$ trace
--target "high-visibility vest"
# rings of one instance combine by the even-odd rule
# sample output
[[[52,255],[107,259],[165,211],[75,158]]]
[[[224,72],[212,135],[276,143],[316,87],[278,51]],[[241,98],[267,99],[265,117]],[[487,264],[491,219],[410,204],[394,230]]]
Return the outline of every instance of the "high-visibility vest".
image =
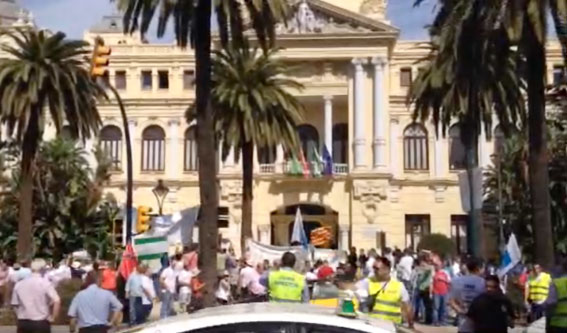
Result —
[[[529,281],[529,299],[536,303],[540,303],[544,302],[547,298],[549,290],[550,285],[552,280],[550,275],[546,273],[541,273],[539,279],[533,279]]]
[[[565,277],[554,279],[552,283],[553,283],[555,288],[557,292],[557,304],[550,319],[550,326],[553,327],[567,329],[567,276]]]
[[[402,292],[403,284],[396,280],[392,279],[388,282],[380,282],[369,279],[369,295],[372,297],[376,296],[373,308],[371,309],[370,316],[392,322],[400,325],[402,321],[401,313],[402,299]]]
[[[270,273],[268,280],[270,301],[277,302],[302,302],[302,296],[305,284],[305,277],[302,275],[292,270],[279,270]]]

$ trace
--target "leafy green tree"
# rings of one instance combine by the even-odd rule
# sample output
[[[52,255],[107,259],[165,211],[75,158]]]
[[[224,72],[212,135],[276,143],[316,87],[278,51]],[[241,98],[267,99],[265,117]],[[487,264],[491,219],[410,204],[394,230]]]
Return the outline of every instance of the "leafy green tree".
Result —
[[[40,145],[35,161],[37,169],[33,179],[33,199],[35,203],[33,213],[33,248],[36,255],[51,257],[58,261],[64,255],[84,248],[94,257],[103,257],[112,253],[111,227],[119,212],[116,202],[112,197],[103,197],[103,185],[109,178],[110,162],[104,159],[104,155],[100,150],[95,153],[98,162],[95,170],[91,169],[85,157],[86,152],[74,142],[56,139]],[[0,226],[0,251],[3,256],[15,256],[15,246],[19,233],[17,226],[20,196],[21,172],[20,164],[21,154],[19,150],[2,151],[3,155],[10,156],[12,172],[7,188],[7,194],[0,199],[0,218],[3,222]]]
[[[450,8],[446,8],[440,12],[431,30],[431,52],[425,60],[425,66],[416,79],[410,93],[410,101],[414,103],[414,117],[424,121],[431,119],[438,134],[440,126],[443,136],[454,121],[459,123],[461,137],[466,153],[466,168],[470,183],[473,178],[473,170],[478,164],[478,140],[483,125],[490,134],[493,111],[497,114],[501,124],[505,130],[524,116],[524,100],[521,91],[522,84],[517,74],[519,65],[518,57],[512,49],[505,29],[486,28],[483,24],[490,12],[478,1],[455,1]],[[468,229],[469,241],[469,248],[475,255],[480,256],[481,232],[480,210],[471,210]],[[459,24],[459,29],[448,29],[443,27]],[[476,206],[473,202],[471,197],[471,207]],[[484,38],[476,38],[480,34]]]
[[[246,240],[252,237],[252,216],[254,147],[273,149],[281,143],[287,151],[296,151],[298,146],[298,137],[296,127],[301,121],[304,109],[301,103],[289,92],[302,89],[303,85],[289,78],[290,68],[282,60],[277,58],[279,49],[269,49],[265,54],[256,49],[250,49],[246,43],[241,47],[232,45],[221,51],[216,52],[213,61],[212,86],[212,100],[215,122],[215,128],[224,146],[223,157],[227,156],[229,147],[236,147],[237,154],[242,153],[243,181],[241,248],[246,249]]]
[[[21,259],[29,259],[32,255],[32,216],[34,201],[29,199],[33,197],[33,184],[34,174],[38,171],[35,165],[35,159],[43,134],[48,113],[58,133],[66,119],[74,137],[87,139],[97,130],[101,122],[96,106],[97,98],[104,95],[104,91],[92,80],[86,69],[87,42],[67,40],[62,32],[53,34],[45,30],[23,29],[5,33],[10,38],[0,47],[9,57],[0,60],[0,124],[6,125],[8,137],[14,137],[21,148],[21,169],[19,185],[20,192],[18,235],[17,245],[18,255]]]
[[[158,7],[159,11],[157,34],[159,38],[163,36],[170,19],[172,20],[178,46],[186,47],[190,43],[195,50],[196,68],[196,96],[197,132],[201,213],[199,233],[201,269],[206,284],[205,291],[205,306],[212,306],[215,302],[214,290],[217,279],[216,260],[218,232],[217,223],[218,193],[216,171],[215,144],[214,121],[210,108],[211,80],[211,15],[214,4],[221,44],[226,47],[230,41],[239,44],[243,43],[245,30],[251,27],[255,32],[261,47],[266,50],[275,43],[275,24],[288,14],[288,0],[259,1],[255,0],[197,0],[193,1],[173,0],[117,0],[118,7],[124,11],[125,31],[132,33],[138,30],[143,34],[147,32]]]
[[[420,241],[418,245],[418,251],[427,250],[432,252],[438,255],[443,259],[447,259],[453,257],[456,253],[456,246],[454,242],[444,234],[433,233],[435,234],[425,235]]]

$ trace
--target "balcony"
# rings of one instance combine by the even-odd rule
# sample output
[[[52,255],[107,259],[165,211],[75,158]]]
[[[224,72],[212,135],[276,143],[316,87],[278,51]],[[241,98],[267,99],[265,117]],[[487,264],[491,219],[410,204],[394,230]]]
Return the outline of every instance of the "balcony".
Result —
[[[281,164],[281,168],[277,168],[277,164],[259,164],[259,174],[265,175],[282,173],[288,175],[300,175],[301,170],[297,170],[297,166],[294,168],[291,161],[288,161]],[[349,169],[348,164],[333,164],[333,175],[346,175],[349,173]],[[315,170],[319,176],[323,176],[325,165],[321,162],[309,162],[309,172],[311,173]],[[302,168],[301,164],[298,165]]]

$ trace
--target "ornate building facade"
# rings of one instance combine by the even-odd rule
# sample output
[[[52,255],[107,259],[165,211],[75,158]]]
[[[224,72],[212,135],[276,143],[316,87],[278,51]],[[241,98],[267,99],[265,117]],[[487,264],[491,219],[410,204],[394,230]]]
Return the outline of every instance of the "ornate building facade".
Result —
[[[329,225],[335,234],[335,245],[340,248],[416,247],[421,237],[429,233],[443,233],[454,238],[461,250],[466,248],[466,217],[461,207],[458,177],[464,166],[464,151],[460,143],[458,123],[451,127],[446,137],[436,135],[432,124],[413,123],[411,108],[406,102],[409,87],[420,67],[418,60],[428,54],[423,42],[399,40],[399,30],[386,19],[387,0],[295,0],[293,13],[286,25],[278,26],[278,46],[284,48],[280,55],[292,66],[299,66],[293,77],[305,85],[305,89],[295,93],[307,110],[298,130],[306,155],[327,148],[333,160],[333,175],[302,177],[288,175],[289,163],[282,148],[259,149],[256,154],[254,182],[253,227],[255,239],[268,244],[288,245],[296,209],[301,208],[306,229]],[[113,50],[107,79],[120,91],[128,112],[134,163],[134,204],[151,206],[157,212],[157,202],[151,190],[161,178],[170,190],[163,208],[165,213],[173,213],[199,204],[198,165],[194,124],[185,122],[184,112],[193,101],[195,64],[193,53],[170,44],[150,44],[135,36],[123,36],[121,16],[108,16],[84,34],[88,41],[100,35]],[[125,202],[125,148],[120,114],[115,101],[100,106],[103,122],[98,141],[112,160],[115,169],[107,189],[121,202]],[[218,169],[220,204],[228,210],[229,223],[220,231],[237,246],[241,228],[242,166],[230,155],[224,163],[219,157]],[[494,145],[502,141],[495,123],[492,141],[484,132],[479,154],[480,166],[489,166]],[[550,46],[549,77],[554,78],[554,64],[561,64],[560,48],[554,44]],[[87,142],[89,150],[98,142]]]

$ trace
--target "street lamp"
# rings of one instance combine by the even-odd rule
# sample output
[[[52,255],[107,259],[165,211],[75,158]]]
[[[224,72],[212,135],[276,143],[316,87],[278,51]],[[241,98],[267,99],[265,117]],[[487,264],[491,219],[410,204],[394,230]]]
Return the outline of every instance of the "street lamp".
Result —
[[[169,187],[165,186],[162,179],[159,179],[157,184],[156,187],[154,187],[152,191],[158,203],[159,215],[163,215],[163,214],[162,210],[165,198],[169,192]]]

